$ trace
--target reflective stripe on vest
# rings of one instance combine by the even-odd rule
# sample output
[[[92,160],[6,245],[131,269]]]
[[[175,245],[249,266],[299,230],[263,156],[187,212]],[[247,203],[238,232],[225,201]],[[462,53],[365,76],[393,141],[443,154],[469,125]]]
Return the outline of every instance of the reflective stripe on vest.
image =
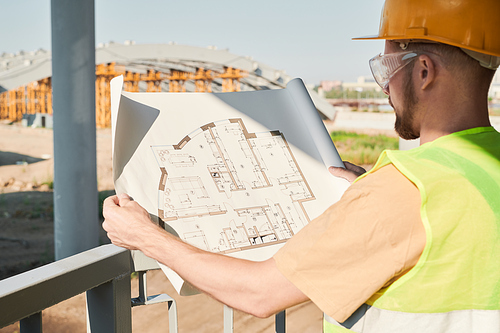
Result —
[[[369,174],[390,163],[418,187],[421,197],[421,218],[426,231],[427,243],[416,266],[388,287],[381,290],[369,299],[359,320],[346,320],[347,325],[340,326],[324,321],[325,332],[350,332],[379,332],[500,332],[500,134],[490,127],[466,130],[448,135],[409,151],[385,151]]]
[[[460,310],[443,313],[412,313],[384,310],[364,305],[368,308],[364,316],[354,323],[349,323],[348,329],[344,326],[345,322],[340,324],[332,318],[325,314],[324,321],[324,333],[352,332],[363,333],[447,333],[496,333],[500,332],[500,310]]]

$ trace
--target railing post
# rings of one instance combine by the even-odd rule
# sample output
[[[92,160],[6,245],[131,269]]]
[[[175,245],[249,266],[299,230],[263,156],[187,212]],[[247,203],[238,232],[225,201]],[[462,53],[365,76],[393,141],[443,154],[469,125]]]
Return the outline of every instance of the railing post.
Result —
[[[224,333],[233,333],[234,327],[234,321],[233,317],[234,317],[233,309],[229,307],[226,305],[224,305],[223,315]]]
[[[132,331],[130,294],[131,296],[130,275],[124,274],[110,281],[100,285],[92,289],[87,291],[87,315],[88,313],[87,330],[88,333],[131,333]]]
[[[21,320],[20,321],[20,332],[23,333],[42,333],[42,312],[39,312],[32,315]]]
[[[169,301],[168,304],[169,324],[169,332],[172,333],[176,333],[178,332],[177,313],[177,307],[175,302],[172,298],[172,301]]]
[[[167,303],[168,308],[169,322],[169,333],[178,333],[177,312],[177,308],[175,300],[167,294],[160,294],[152,296],[147,296],[147,271],[143,271],[137,271],[139,278],[139,297],[133,298],[131,299],[131,303],[132,307],[137,306],[147,305],[161,303]]]
[[[278,333],[285,333],[286,331],[286,310],[284,310],[276,314],[275,319],[275,332]]]

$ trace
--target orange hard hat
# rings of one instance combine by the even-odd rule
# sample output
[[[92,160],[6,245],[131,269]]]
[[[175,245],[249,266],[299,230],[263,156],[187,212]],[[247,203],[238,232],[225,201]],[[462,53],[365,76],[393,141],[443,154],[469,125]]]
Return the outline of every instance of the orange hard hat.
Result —
[[[420,40],[427,40],[455,46],[485,55],[500,57],[500,0],[386,0],[382,12],[378,35],[357,38],[353,39]]]

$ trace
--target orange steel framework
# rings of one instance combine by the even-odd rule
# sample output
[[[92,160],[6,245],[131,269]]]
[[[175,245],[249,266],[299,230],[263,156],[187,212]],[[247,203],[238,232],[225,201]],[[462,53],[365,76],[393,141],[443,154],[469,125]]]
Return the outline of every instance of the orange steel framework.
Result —
[[[150,69],[146,74],[137,73],[126,70],[124,66],[113,63],[96,65],[96,126],[101,127],[109,127],[111,123],[110,98],[110,82],[113,77],[120,75],[124,75],[124,91],[139,92],[139,82],[146,82],[146,92],[161,92],[161,83],[168,80],[169,92],[186,92],[185,82],[192,80],[195,84],[195,92],[212,92],[211,84],[214,79],[222,79],[222,92],[240,91],[240,79],[249,75],[246,71],[230,67],[224,67],[224,72],[220,73],[198,67],[194,73],[177,70],[171,70],[167,73]],[[52,115],[52,96],[51,77],[30,83],[21,87],[0,93],[0,119],[7,119],[11,121],[20,121],[24,114],[47,113]]]

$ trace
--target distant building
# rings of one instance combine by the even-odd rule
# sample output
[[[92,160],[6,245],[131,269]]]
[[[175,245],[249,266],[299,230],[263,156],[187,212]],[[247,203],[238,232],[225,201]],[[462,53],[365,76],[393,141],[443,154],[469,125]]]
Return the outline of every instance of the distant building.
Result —
[[[342,81],[336,80],[335,81],[323,80],[324,81],[320,81],[320,85],[319,88],[320,88],[325,92],[331,91],[333,89],[337,88],[341,88],[342,84]]]
[[[345,90],[354,91],[373,91],[380,92],[381,88],[377,84],[372,76],[362,76],[358,77],[357,82],[353,82],[349,83],[347,82],[342,84],[342,88]]]

